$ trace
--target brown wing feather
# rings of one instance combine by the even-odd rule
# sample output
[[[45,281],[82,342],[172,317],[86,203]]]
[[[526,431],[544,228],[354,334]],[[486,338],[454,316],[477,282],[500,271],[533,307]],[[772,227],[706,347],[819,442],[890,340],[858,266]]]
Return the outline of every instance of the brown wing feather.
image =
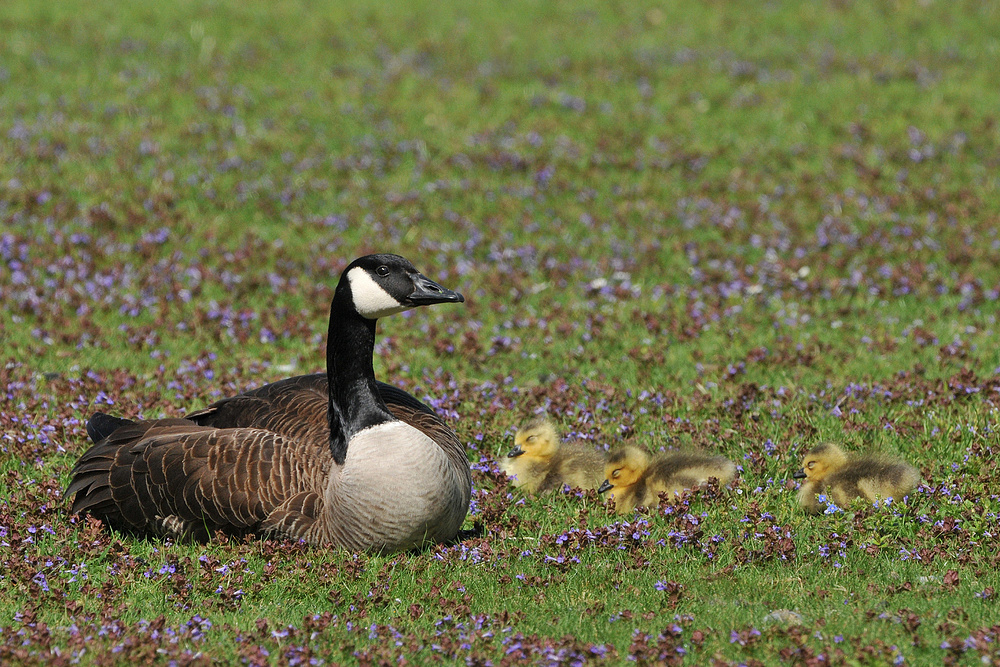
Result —
[[[68,493],[77,493],[72,511],[92,514],[121,530],[151,534],[159,532],[165,518],[172,517],[187,525],[202,526],[205,533],[219,529],[235,533],[257,531],[273,512],[289,499],[311,494],[315,499],[294,505],[301,515],[315,519],[322,504],[317,493],[329,470],[322,457],[281,435],[257,429],[218,429],[200,426],[185,420],[159,420],[124,426],[88,451],[76,466]]]
[[[315,524],[323,505],[322,500],[316,493],[308,492],[303,492],[293,496],[269,514],[261,525],[261,531],[300,537],[306,536]]]
[[[327,420],[328,396],[328,384],[325,374],[314,374],[285,379],[235,396],[223,399],[203,409],[188,414],[185,418],[200,425],[222,428],[259,428],[288,436],[304,442],[328,443],[329,435]]]

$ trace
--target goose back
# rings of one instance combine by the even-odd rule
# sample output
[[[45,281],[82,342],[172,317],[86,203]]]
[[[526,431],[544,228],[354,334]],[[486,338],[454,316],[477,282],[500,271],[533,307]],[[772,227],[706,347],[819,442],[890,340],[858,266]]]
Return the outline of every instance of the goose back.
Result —
[[[285,379],[218,401],[203,409],[186,414],[185,418],[201,425],[219,428],[234,428],[243,427],[263,429],[288,436],[304,443],[308,442],[317,447],[325,447],[329,440],[329,427],[327,418],[329,383],[326,373],[315,373]],[[426,405],[405,391],[383,382],[376,382],[380,396],[396,418],[412,426],[426,435],[445,452],[456,468],[464,471],[471,492],[471,475],[464,447],[452,428]]]

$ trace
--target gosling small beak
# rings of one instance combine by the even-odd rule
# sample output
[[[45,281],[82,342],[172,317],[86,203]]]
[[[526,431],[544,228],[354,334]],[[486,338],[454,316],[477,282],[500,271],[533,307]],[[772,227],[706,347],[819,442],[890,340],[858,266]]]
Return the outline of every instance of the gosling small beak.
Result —
[[[518,446],[516,446],[508,452],[507,457],[514,458],[523,454],[525,452]]]
[[[795,479],[803,479],[807,477],[806,472],[803,470],[799,470],[794,473],[793,473],[792,477]]]
[[[609,480],[605,479],[598,488],[597,491],[600,494],[610,490],[614,487]]]
[[[464,296],[457,292],[444,287],[423,275],[418,273],[413,278],[414,290],[407,298],[409,306],[421,306],[442,303],[461,303],[465,301]]]

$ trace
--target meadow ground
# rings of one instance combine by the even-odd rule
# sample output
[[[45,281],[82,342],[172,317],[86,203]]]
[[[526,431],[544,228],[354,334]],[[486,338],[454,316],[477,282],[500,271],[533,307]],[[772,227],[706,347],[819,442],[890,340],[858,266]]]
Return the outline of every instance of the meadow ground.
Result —
[[[1000,249],[1000,12],[994,2],[512,2],[304,3],[287,0],[144,3],[8,0],[0,4],[0,542],[0,663],[22,663],[513,664],[1000,664],[998,440]],[[486,534],[455,546],[395,555],[353,554],[277,541],[224,541],[201,546],[129,539],[67,514],[67,471],[88,445],[83,423],[95,409],[125,416],[172,416],[251,386],[322,368],[327,309],[338,273],[353,256],[393,250],[468,298],[464,306],[420,310],[382,322],[375,372],[417,395],[453,422],[474,467],[474,520]],[[543,409],[570,435],[603,447],[626,441],[657,448],[699,446],[740,463],[739,481],[619,518],[591,492],[526,498],[498,474],[495,462],[520,422]],[[806,447],[827,440],[901,455],[919,467],[924,481],[904,502],[807,517],[796,507],[793,473]]]

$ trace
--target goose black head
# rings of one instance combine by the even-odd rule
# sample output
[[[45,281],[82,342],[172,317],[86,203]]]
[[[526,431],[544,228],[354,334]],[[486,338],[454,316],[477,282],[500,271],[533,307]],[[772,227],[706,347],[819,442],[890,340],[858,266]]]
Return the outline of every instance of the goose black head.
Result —
[[[343,272],[338,290],[345,285],[350,291],[351,302],[356,312],[366,319],[373,320],[415,307],[443,303],[464,303],[464,298],[460,293],[446,288],[423,275],[406,259],[400,256],[386,253],[369,255],[356,259]]]

